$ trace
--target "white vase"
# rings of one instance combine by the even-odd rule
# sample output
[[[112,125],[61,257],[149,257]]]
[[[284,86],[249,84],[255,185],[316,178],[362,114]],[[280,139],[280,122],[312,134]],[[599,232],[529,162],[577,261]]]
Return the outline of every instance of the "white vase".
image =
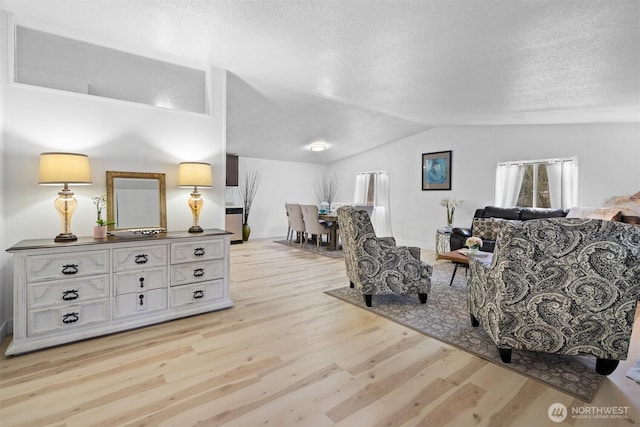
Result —
[[[96,239],[103,239],[107,237],[107,227],[106,225],[102,226],[100,225],[96,225],[98,226],[94,226],[93,233],[93,237]]]

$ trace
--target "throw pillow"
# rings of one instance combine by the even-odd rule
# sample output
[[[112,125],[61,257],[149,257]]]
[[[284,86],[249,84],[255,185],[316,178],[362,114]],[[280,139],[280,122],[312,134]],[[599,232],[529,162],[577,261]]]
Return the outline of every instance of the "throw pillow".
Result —
[[[474,218],[472,226],[472,236],[481,238],[482,239],[495,240],[499,231],[500,227],[500,223],[493,218]]]
[[[516,223],[521,222],[517,220],[513,220],[498,218],[474,218],[472,226],[472,236],[476,236],[484,240],[486,239],[495,241],[502,226],[507,223]]]
[[[597,219],[613,221],[617,221],[621,218],[621,213],[620,209],[604,208],[594,208],[576,207],[572,207],[568,214],[566,218],[578,218]]]

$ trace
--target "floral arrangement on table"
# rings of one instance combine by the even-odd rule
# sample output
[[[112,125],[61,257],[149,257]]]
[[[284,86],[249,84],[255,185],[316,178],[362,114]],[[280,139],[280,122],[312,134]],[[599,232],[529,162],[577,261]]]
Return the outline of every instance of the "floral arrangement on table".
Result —
[[[444,198],[440,201],[442,206],[446,207],[447,211],[447,224],[450,228],[453,224],[455,209],[463,204],[463,200],[459,200],[446,198]]]
[[[478,251],[480,247],[482,247],[483,243],[481,238],[474,236],[473,237],[469,237],[465,242],[465,246],[467,246],[471,252],[472,251],[476,252]]]

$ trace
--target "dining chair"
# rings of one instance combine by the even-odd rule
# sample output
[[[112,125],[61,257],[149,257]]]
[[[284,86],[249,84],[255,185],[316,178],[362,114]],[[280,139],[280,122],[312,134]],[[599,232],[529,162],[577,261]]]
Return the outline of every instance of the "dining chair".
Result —
[[[301,205],[297,204],[286,204],[287,213],[290,224],[290,233],[288,236],[289,244],[291,245],[295,232],[297,232],[299,237],[300,245],[301,247],[305,236],[305,225],[302,214]]]
[[[327,236],[327,241],[328,243],[331,231],[331,227],[325,223],[320,221],[319,216],[319,208],[315,205],[301,205],[302,214],[305,228],[305,241],[308,234],[317,235],[316,245],[319,249],[323,234]]]
[[[287,232],[286,239],[288,242],[290,240],[290,236],[292,232],[291,227],[291,221],[289,215],[288,203],[285,202],[285,210],[287,218],[288,228]]]

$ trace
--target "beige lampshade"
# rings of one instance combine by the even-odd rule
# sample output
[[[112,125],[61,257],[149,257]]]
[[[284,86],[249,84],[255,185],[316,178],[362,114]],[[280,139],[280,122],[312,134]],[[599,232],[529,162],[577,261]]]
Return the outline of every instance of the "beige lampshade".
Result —
[[[210,163],[192,162],[183,162],[179,164],[178,177],[178,186],[183,187],[212,187],[212,169]]]
[[[39,184],[66,184],[87,185],[92,183],[89,160],[87,155],[71,153],[50,152],[48,153],[41,153],[40,158]]]

